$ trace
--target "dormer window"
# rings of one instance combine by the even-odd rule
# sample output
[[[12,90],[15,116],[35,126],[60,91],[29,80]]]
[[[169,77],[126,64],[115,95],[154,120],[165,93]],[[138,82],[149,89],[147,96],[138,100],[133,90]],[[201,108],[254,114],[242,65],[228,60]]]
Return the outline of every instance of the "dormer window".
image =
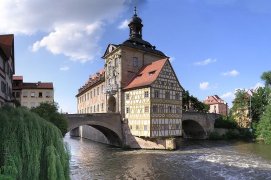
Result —
[[[149,73],[150,76],[154,74],[156,71],[155,70],[150,72]]]

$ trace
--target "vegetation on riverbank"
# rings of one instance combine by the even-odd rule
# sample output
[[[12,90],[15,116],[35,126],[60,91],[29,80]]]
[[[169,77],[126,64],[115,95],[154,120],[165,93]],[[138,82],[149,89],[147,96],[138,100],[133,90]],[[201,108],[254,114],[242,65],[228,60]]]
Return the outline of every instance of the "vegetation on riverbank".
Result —
[[[64,137],[67,132],[67,129],[68,125],[67,121],[63,114],[60,114],[58,111],[58,105],[55,103],[41,103],[40,105],[36,107],[31,109],[31,111],[37,113],[39,116],[52,123],[57,127],[58,127]]]
[[[264,82],[265,80],[265,87],[260,87],[255,90],[250,95],[245,89],[239,90],[235,93],[235,98],[233,102],[233,106],[231,109],[230,118],[235,119],[240,127],[244,126],[248,126],[247,130],[243,129],[244,134],[243,136],[263,141],[266,144],[271,144],[271,87],[271,71],[263,73],[261,77]],[[249,121],[244,121],[245,119],[249,119]]]
[[[3,107],[0,111],[0,179],[37,180],[55,180],[53,179],[62,180],[69,179],[69,155],[63,142],[63,138],[59,129],[36,114],[24,108]]]

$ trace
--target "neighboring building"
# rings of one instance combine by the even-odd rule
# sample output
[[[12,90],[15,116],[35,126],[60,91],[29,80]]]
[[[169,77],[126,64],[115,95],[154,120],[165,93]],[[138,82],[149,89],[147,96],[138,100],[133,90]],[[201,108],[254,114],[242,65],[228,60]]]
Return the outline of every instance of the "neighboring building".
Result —
[[[102,70],[101,71],[90,77],[89,79],[84,86],[79,89],[79,93],[76,95],[77,99],[77,112],[80,113],[96,113],[107,112],[106,109],[106,101],[104,92],[105,80],[105,72],[106,71]]]
[[[250,128],[251,124],[250,117],[250,105],[251,97],[253,94],[254,93],[253,90],[249,90],[245,92],[244,93],[243,98],[241,102],[238,102],[238,100],[236,100],[233,102],[234,104],[238,103],[239,105],[237,109],[236,109],[232,112],[234,119],[237,123],[239,127],[244,128]]]
[[[54,102],[54,92],[53,83],[51,82],[37,82],[35,83],[23,82],[23,77],[21,76],[13,76],[13,96],[18,103],[22,106],[24,106],[28,108],[31,108],[39,106],[41,102]]]
[[[0,35],[0,107],[4,105],[5,104],[13,104],[12,91],[12,76],[15,72],[15,68],[14,63],[15,63],[14,52],[14,35],[10,34],[11,35]]]
[[[213,113],[220,114],[226,116],[228,115],[228,107],[227,103],[224,102],[224,100],[222,100],[219,96],[215,95],[211,96],[208,96],[204,101],[204,103],[210,106],[209,113]]]
[[[142,39],[142,20],[135,13],[129,24],[130,31],[130,35],[129,39],[120,44],[109,44],[103,56],[105,63],[105,67],[103,73],[97,73],[97,75],[90,78],[84,86],[80,88],[77,96],[77,105],[78,113],[85,113],[116,112],[121,114],[122,118],[127,120],[132,134],[136,136],[155,137],[181,136],[182,98],[182,88],[166,55],[148,42]]]

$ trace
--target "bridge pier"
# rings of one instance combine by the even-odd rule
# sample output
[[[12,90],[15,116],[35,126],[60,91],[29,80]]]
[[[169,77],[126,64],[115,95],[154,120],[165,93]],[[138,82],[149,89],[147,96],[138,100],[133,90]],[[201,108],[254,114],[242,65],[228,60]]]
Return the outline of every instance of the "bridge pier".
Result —
[[[81,132],[79,127],[75,128],[70,131],[70,136],[73,137],[80,137],[81,136]]]

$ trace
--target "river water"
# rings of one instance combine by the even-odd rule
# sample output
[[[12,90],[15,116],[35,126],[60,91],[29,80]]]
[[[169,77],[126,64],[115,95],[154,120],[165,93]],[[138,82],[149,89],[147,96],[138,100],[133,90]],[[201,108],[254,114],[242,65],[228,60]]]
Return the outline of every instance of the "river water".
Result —
[[[212,179],[247,180],[253,179],[262,180],[266,179],[271,180],[271,146],[244,142],[207,141],[184,141],[179,149],[175,151],[145,150],[124,150],[110,146],[79,138],[71,138],[67,135],[64,139],[68,144],[71,153],[70,168],[71,179],[80,180],[105,179],[107,180],[118,179],[134,179],[165,180],[182,180],[199,179],[208,180]]]

